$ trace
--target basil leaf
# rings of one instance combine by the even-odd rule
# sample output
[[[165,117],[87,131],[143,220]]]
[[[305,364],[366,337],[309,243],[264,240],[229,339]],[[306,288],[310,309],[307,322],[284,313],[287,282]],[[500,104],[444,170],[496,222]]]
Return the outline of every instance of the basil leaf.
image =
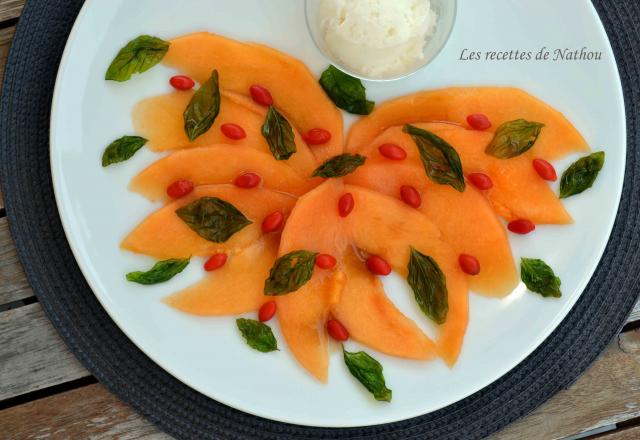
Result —
[[[213,124],[220,111],[220,96],[218,72],[214,70],[209,78],[194,94],[183,115],[185,132],[191,142],[209,130]]]
[[[383,374],[383,367],[379,362],[366,353],[362,351],[354,353],[346,351],[343,346],[343,354],[345,363],[353,376],[370,392],[371,392],[376,400],[381,401],[390,402],[392,398],[392,390],[387,388]]]
[[[341,71],[331,64],[322,74],[319,83],[336,106],[352,114],[367,115],[371,113],[376,103],[366,100],[366,90],[361,81]]]
[[[566,198],[581,193],[591,187],[595,181],[601,169],[603,168],[605,160],[605,153],[601,151],[579,159],[568,168],[562,175],[560,185],[560,198]]]
[[[296,291],[310,280],[313,274],[315,259],[318,253],[302,250],[291,252],[277,259],[270,272],[269,276],[265,282],[264,291],[264,295],[275,296],[282,295]]]
[[[547,265],[543,260],[537,259],[521,258],[521,279],[530,291],[541,294],[544,297],[553,297],[557,298],[561,297],[561,280],[555,274],[552,268]]]
[[[465,183],[461,161],[457,151],[449,144],[445,140],[430,132],[411,125],[405,125],[403,131],[411,135],[418,148],[422,162],[428,177],[433,181],[440,184],[449,185],[460,192],[464,192],[465,188]]]
[[[314,171],[312,177],[335,178],[345,176],[355,171],[358,167],[363,165],[366,161],[366,157],[356,154],[345,153],[331,158],[326,161]]]
[[[169,49],[170,43],[159,38],[147,35],[142,35],[132,40],[120,50],[110,65],[104,79],[122,82],[129,80],[134,73],[142,73],[150,69],[161,61]]]
[[[410,253],[410,258],[408,266],[408,282],[414,292],[415,298],[420,308],[423,312],[428,317],[438,324],[443,324],[446,320],[449,307],[448,304],[448,290],[446,284],[446,279],[443,273],[434,259],[421,253],[412,247]]]
[[[185,259],[170,259],[158,262],[148,271],[144,272],[140,271],[133,272],[126,274],[126,279],[131,282],[134,282],[145,285],[151,285],[166,282],[184,270],[190,262],[189,258]]]
[[[288,160],[297,150],[295,142],[295,136],[291,126],[284,116],[279,113],[273,106],[270,106],[264,123],[262,129],[262,135],[266,140],[275,159],[278,160]]]
[[[110,144],[105,150],[102,156],[102,166],[104,167],[130,159],[138,150],[148,142],[147,139],[137,136],[123,136]]]
[[[497,158],[504,159],[512,158],[521,155],[530,149],[536,141],[545,124],[527,121],[522,119],[512,121],[503,123],[496,131],[494,138],[485,150],[486,153]]]
[[[248,345],[253,348],[264,353],[270,352],[278,350],[277,342],[269,326],[259,321],[250,319],[240,318],[236,320],[236,324],[242,335],[245,339]]]
[[[252,223],[234,206],[230,203],[216,197],[203,197],[187,205],[176,210],[176,214],[194,231],[207,240],[217,243],[224,243],[234,234],[242,229]]]

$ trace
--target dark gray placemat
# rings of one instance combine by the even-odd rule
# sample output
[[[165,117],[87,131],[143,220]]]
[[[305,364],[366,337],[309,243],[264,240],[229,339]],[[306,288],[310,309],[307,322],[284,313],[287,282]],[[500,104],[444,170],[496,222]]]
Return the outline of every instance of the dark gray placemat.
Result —
[[[628,136],[627,168],[622,199],[615,227],[600,266],[577,304],[558,328],[533,354],[497,382],[464,400],[434,413],[402,422],[379,426],[348,429],[309,428],[272,422],[231,409],[200,394],[173,378],[144,355],[107,316],[86,283],[72,256],[63,232],[54,200],[49,165],[49,111],[58,64],[70,29],[82,3],[78,0],[29,0],[19,23],[6,70],[0,109],[0,177],[12,234],[28,277],[47,314],[70,348],[87,368],[114,393],[165,431],[179,438],[216,439],[408,439],[471,439],[484,437],[534,409],[558,391],[572,383],[595,359],[621,327],[635,302],[640,281],[640,225],[638,221],[640,186],[639,176],[638,113],[639,87],[640,5],[637,0],[594,0],[611,40],[623,81],[627,110]]]

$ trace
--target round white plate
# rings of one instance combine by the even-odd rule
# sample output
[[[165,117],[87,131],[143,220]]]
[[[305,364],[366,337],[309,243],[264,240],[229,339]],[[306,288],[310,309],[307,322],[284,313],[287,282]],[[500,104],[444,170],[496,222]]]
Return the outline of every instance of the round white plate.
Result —
[[[470,295],[470,322],[460,359],[452,370],[439,361],[419,362],[397,359],[369,350],[384,366],[387,383],[393,390],[393,403],[376,403],[345,369],[337,344],[331,348],[330,382],[321,385],[296,364],[273,321],[282,351],[264,354],[248,349],[235,327],[234,318],[200,318],[179,313],[162,304],[159,299],[201,278],[201,260],[194,260],[186,272],[167,283],[147,288],[124,281],[125,272],[150,266],[153,260],[119,250],[120,240],[140,221],[159,207],[126,190],[132,176],[159,157],[144,149],[128,162],[104,169],[100,165],[101,152],[110,141],[133,131],[130,110],[140,99],[169,91],[168,79],[173,72],[161,65],[122,84],[104,81],[104,74],[116,51],[132,38],[147,33],[167,39],[195,31],[206,30],[242,40],[259,41],[298,57],[318,75],[327,65],[307,33],[302,1],[262,0],[136,0],[87,1],[70,36],[60,69],[53,102],[51,130],[51,162],[57,201],[66,234],[82,272],[106,310],[128,337],[160,366],[201,393],[243,411],[276,420],[308,425],[338,427],[379,424],[421,415],[453,403],[485,387],[513,368],[537,347],[563,319],[579,297],[597,265],[611,231],[620,196],[625,162],[625,114],[620,82],[611,48],[597,14],[588,0],[510,0],[460,0],[458,16],[451,40],[435,62],[417,74],[397,82],[366,84],[369,96],[378,102],[418,90],[455,85],[510,85],[521,87],[562,110],[595,149],[606,150],[606,164],[593,189],[564,202],[577,223],[567,227],[540,227],[533,235],[510,238],[516,256],[543,257],[563,279],[563,298],[547,300],[526,291],[522,285],[503,301]],[[459,61],[461,50],[538,50],[543,47],[581,49],[602,52],[602,61]],[[402,279],[392,277],[386,284],[390,296],[406,314],[431,331]],[[571,157],[555,164],[561,171],[577,157]],[[346,349],[361,348],[350,341]]]

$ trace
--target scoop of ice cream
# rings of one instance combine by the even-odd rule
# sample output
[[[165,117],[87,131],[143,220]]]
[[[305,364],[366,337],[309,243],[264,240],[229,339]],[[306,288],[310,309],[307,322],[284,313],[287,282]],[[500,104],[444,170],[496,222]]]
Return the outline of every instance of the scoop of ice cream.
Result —
[[[318,25],[327,50],[345,66],[355,72],[371,77],[382,78],[401,74],[410,70],[424,59],[423,51],[427,38],[433,34],[436,24],[436,15],[431,6],[430,0],[321,0],[318,10]]]

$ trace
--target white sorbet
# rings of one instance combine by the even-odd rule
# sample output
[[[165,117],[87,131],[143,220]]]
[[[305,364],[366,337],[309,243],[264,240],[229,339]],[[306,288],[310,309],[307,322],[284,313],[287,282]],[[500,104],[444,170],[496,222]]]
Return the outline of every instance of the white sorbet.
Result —
[[[318,10],[318,25],[327,50],[343,65],[354,72],[373,78],[385,78],[408,73],[424,61],[424,47],[428,39],[435,31],[437,15],[432,9],[430,0],[321,0]]]

